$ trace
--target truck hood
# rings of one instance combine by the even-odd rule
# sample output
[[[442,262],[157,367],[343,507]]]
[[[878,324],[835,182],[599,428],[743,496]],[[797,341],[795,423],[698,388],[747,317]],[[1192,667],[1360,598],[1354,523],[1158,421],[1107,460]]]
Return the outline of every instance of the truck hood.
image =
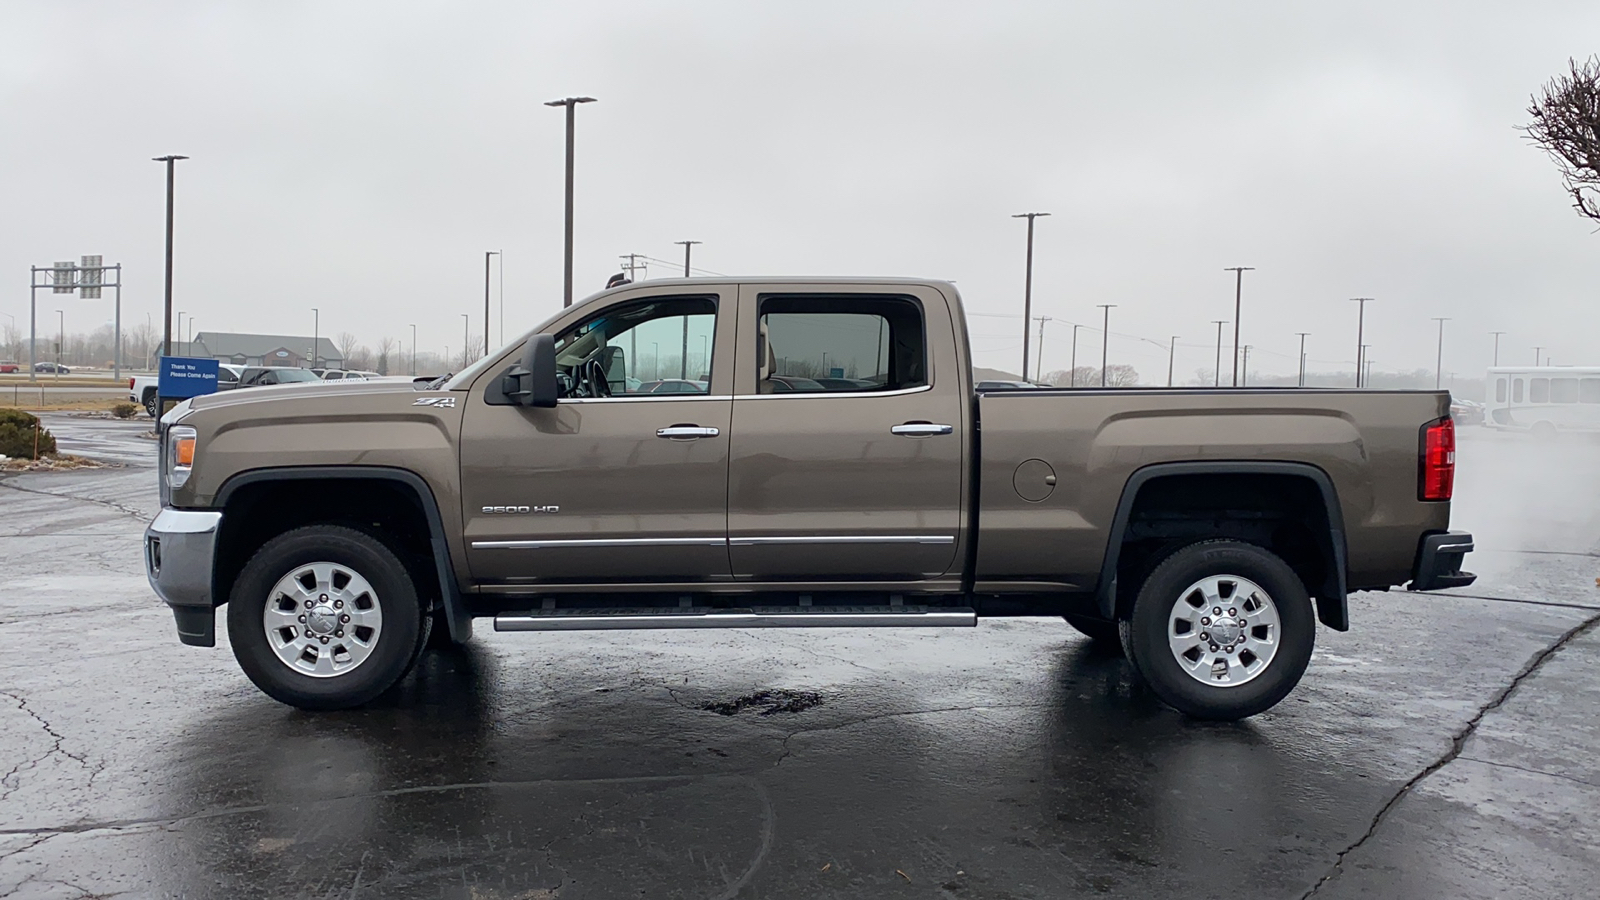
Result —
[[[411,381],[353,381],[348,383],[337,382],[301,383],[242,388],[196,397],[189,401],[190,412],[258,404],[271,404],[271,415],[278,415],[287,405],[300,404],[308,414],[332,406],[347,410],[352,399],[363,397],[380,398],[398,394],[427,396],[437,392],[419,393]],[[395,401],[391,399],[385,402],[385,406],[393,405]]]

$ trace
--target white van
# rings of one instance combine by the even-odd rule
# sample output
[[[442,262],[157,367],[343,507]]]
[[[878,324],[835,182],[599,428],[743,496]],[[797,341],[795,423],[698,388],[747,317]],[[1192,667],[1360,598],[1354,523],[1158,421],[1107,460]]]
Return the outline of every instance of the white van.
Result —
[[[1486,389],[1486,426],[1503,430],[1522,431],[1548,436],[1561,432],[1600,432],[1600,367],[1543,366],[1539,367],[1496,367],[1488,370]]]

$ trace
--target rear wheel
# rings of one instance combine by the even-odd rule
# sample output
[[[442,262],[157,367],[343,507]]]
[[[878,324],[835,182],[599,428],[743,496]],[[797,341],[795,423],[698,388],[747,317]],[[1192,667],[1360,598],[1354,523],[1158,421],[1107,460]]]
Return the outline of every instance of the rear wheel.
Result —
[[[321,525],[295,529],[268,540],[243,569],[230,596],[228,616],[229,639],[243,671],[260,689],[280,702],[310,710],[349,708],[372,700],[399,680],[415,660],[426,638],[422,631],[425,614],[406,568],[388,547],[368,534],[346,527]]]
[[[1259,713],[1277,704],[1295,687],[1309,663],[1315,640],[1315,620],[1309,596],[1297,575],[1281,558],[1255,545],[1223,540],[1194,543],[1172,554],[1153,570],[1141,586],[1126,628],[1126,650],[1136,669],[1162,700],[1187,715],[1205,719],[1235,720]]]
[[[153,391],[146,391],[144,397],[144,407],[147,413],[152,418],[158,418],[158,411],[157,394]]]

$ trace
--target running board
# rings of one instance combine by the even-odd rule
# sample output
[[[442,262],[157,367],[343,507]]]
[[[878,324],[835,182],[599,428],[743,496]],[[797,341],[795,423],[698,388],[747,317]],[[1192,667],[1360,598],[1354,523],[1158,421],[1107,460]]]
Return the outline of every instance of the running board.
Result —
[[[547,631],[645,629],[878,627],[970,627],[976,624],[976,610],[961,607],[870,606],[859,607],[786,607],[714,608],[551,609],[495,616],[495,631]]]

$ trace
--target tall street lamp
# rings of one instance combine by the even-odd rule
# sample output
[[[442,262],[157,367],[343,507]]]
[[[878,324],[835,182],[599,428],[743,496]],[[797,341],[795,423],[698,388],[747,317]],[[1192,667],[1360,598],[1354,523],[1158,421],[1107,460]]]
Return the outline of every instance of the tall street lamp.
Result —
[[[1107,375],[1106,371],[1109,333],[1109,308],[1115,308],[1116,304],[1098,304],[1103,311],[1102,365],[1100,372],[1101,387],[1105,387],[1107,383]]]
[[[186,313],[180,310],[176,314],[176,333],[181,341],[183,329],[183,318]],[[170,353],[164,355],[170,355]]]
[[[413,334],[413,340],[411,356],[411,374],[414,378],[417,374],[417,327],[413,322],[410,324]]]
[[[1242,271],[1252,271],[1253,267],[1236,266],[1224,268],[1224,271],[1233,271],[1236,275],[1236,297],[1234,327],[1234,339],[1233,386],[1239,386],[1239,374],[1240,328],[1242,289]]]
[[[1436,361],[1436,391],[1442,386],[1442,359],[1443,333],[1444,323],[1451,319],[1448,317],[1432,317],[1434,321],[1438,322],[1438,345]]]
[[[463,319],[463,358],[462,369],[469,365],[468,360],[470,351],[469,346],[469,315],[464,313],[460,314]]]
[[[1031,319],[1031,283],[1033,260],[1034,223],[1036,218],[1051,215],[1047,212],[1029,212],[1031,213],[1015,214],[1012,218],[1027,218],[1027,242],[1025,272],[1025,297],[1023,323],[1023,336],[1021,378],[1025,380],[1029,361],[1029,326]]]
[[[1078,340],[1077,336],[1080,325],[1074,323],[1073,328],[1072,346],[1070,362],[1069,387],[1075,387],[1076,353]]]
[[[1535,367],[1540,367],[1540,360],[1541,356],[1542,346],[1534,346],[1536,358],[1535,363]]]
[[[170,155],[152,159],[166,164],[166,220],[165,243],[164,322],[163,355],[170,357],[173,319],[172,300],[174,198],[174,184],[175,162],[189,158],[181,155]]]
[[[320,313],[318,308],[312,308],[314,315],[314,335],[312,349],[312,364],[311,368],[317,368],[317,361],[320,349]]]
[[[575,111],[577,104],[595,102],[596,98],[586,97],[568,97],[562,99],[549,101],[544,104],[550,107],[566,107],[566,135],[565,210],[564,277],[564,307],[571,307],[573,291],[574,148]]]
[[[1048,321],[1052,321],[1054,317],[1044,316],[1038,317],[1039,325],[1039,342],[1037,358],[1035,363],[1036,373],[1035,382],[1038,383],[1042,382],[1042,366],[1043,348],[1045,329],[1045,325]],[[1027,373],[1023,372],[1024,381]]]
[[[501,251],[485,251],[485,318],[484,355],[488,356],[490,352],[490,335],[488,323],[490,322],[490,301],[491,271],[490,264],[492,256],[498,255]]]
[[[1214,387],[1220,387],[1220,357],[1222,342],[1223,325],[1227,324],[1227,320],[1211,320],[1213,324],[1217,325],[1216,355],[1214,367]]]
[[[1350,302],[1355,302],[1359,304],[1358,315],[1358,353],[1356,363],[1356,388],[1362,387],[1364,382],[1363,373],[1363,364],[1366,345],[1363,343],[1364,337],[1364,310],[1366,302],[1372,302],[1372,298],[1351,298]]]
[[[1507,332],[1502,331],[1494,331],[1490,334],[1494,337],[1493,359],[1492,366],[1498,367],[1498,345],[1500,336],[1501,336]]]
[[[1309,333],[1296,333],[1300,338],[1299,365],[1299,370],[1298,387],[1305,387],[1305,366],[1306,362],[1305,349],[1305,339]]]
[[[64,310],[57,310],[59,318],[59,325],[57,346],[56,346],[54,379],[59,381],[62,352],[64,348]]]
[[[1169,347],[1169,363],[1168,380],[1167,385],[1169,388],[1173,386],[1174,374],[1175,343],[1179,336],[1173,335],[1171,339]]]

